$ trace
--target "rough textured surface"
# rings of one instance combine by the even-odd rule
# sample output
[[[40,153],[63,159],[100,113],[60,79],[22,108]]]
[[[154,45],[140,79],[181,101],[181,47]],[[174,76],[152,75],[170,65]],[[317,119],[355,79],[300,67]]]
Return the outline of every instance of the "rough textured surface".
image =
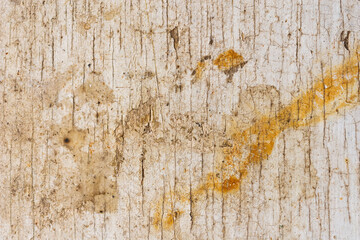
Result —
[[[208,0],[204,1],[132,0],[127,1],[73,0],[3,0],[0,4],[0,102],[0,239],[357,239],[360,234],[360,160],[359,128],[360,114],[359,66],[360,52],[360,1],[328,1]]]

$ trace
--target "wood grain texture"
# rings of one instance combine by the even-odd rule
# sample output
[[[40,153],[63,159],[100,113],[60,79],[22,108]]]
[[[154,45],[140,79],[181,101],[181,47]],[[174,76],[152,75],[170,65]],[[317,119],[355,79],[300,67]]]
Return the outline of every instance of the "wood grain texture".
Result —
[[[124,0],[120,1],[102,0],[3,0],[0,4],[0,181],[0,239],[337,239],[360,239],[360,149],[358,124],[360,120],[360,41],[360,1],[221,0]]]

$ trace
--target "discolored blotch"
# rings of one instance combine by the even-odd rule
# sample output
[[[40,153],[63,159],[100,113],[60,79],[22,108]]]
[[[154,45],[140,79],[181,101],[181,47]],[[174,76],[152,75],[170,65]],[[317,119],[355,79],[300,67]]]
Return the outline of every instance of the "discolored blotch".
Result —
[[[142,76],[142,79],[146,79],[153,78],[155,76],[154,72],[147,70],[147,72],[146,70]]]
[[[125,123],[126,124],[126,128],[131,131],[134,131],[141,134],[151,131],[159,126],[155,113],[156,111],[156,101],[154,98],[150,98],[145,102],[141,104],[136,108],[135,108],[128,112]]]
[[[177,50],[179,45],[179,38],[178,27],[174,27],[171,31],[170,29],[170,35],[173,40],[174,44],[174,49]]]
[[[276,87],[269,85],[258,85],[256,86],[251,86],[241,90],[239,94],[239,98],[238,105],[236,110],[237,116],[234,116],[237,122],[248,124],[252,123],[257,120],[264,115],[272,116],[276,114],[280,107],[280,95],[279,91]]]
[[[192,79],[192,83],[194,83],[198,80],[202,78],[203,74],[203,72],[208,64],[207,60],[211,59],[211,56],[209,55],[205,55],[207,56],[202,57],[200,61],[197,63],[197,67],[196,68],[192,73],[193,76],[195,76],[193,80]]]
[[[171,228],[172,226],[180,216],[182,213],[182,211],[176,210],[175,211],[171,211],[167,214],[166,215],[166,216],[164,220],[164,228],[167,229]]]
[[[119,198],[118,191],[118,187],[116,179],[116,167],[115,149],[111,149],[112,135],[106,134],[102,135],[102,140],[94,140],[88,129],[80,129],[70,124],[69,116],[64,117],[64,123],[52,127],[55,136],[57,136],[58,142],[65,147],[72,154],[68,155],[76,167],[72,170],[69,169],[59,177],[66,179],[68,183],[61,188],[57,189],[54,193],[57,199],[62,199],[62,206],[75,207],[78,212],[113,213],[117,211]],[[71,166],[62,166],[68,168]]]
[[[118,193],[118,186],[116,180],[114,159],[113,154],[107,151],[103,151],[102,153],[94,153],[89,157],[84,159],[80,159],[79,168],[81,168],[79,179],[78,191],[82,199],[78,203],[78,207],[88,211],[92,209],[97,213],[107,212],[112,213],[117,211],[119,198]]]
[[[231,49],[227,51],[224,51],[226,52],[220,54],[213,62],[213,64],[217,66],[221,71],[228,71],[233,68],[240,67],[238,66],[242,67],[247,63],[244,60],[243,56],[235,52],[235,51]]]
[[[64,146],[70,150],[77,152],[80,151],[81,147],[83,147],[85,146],[86,134],[87,134],[85,130],[80,130],[74,127],[69,130],[64,130],[63,128],[60,132],[60,138],[61,138],[64,145]]]
[[[60,96],[61,91],[65,91],[68,90],[67,86],[73,77],[78,75],[79,73],[79,67],[75,65],[70,65],[67,70],[63,72],[58,72],[54,73],[54,76],[44,78],[38,83],[41,87],[42,90],[37,93],[34,93],[40,95],[36,97],[41,98],[41,102],[46,106],[52,107],[53,106],[57,106],[61,105]]]
[[[239,67],[243,68],[242,67],[248,62],[244,60],[243,56],[235,52],[235,51],[231,49],[227,51],[226,51],[218,56],[213,62],[213,64],[217,66],[219,70],[223,71],[228,77],[228,81],[229,83],[232,79],[233,75],[238,71]]]
[[[96,78],[95,78],[91,80],[87,80],[83,85],[78,88],[75,94],[79,100],[79,104],[83,104],[89,102],[89,101],[97,103],[109,104],[114,102],[114,98],[113,90],[106,85],[106,83]]]
[[[195,78],[198,79],[202,78],[203,70],[205,69],[206,65],[207,64],[203,61],[199,61],[201,62],[198,62],[197,67],[195,71]]]
[[[152,221],[152,223],[157,231],[161,227],[166,230],[168,230],[172,228],[173,224],[183,215],[184,211],[177,208],[174,209],[173,202],[174,192],[170,192],[162,201],[159,201],[155,207],[155,212]],[[186,197],[181,196],[179,200],[179,204],[187,202],[186,201]],[[185,192],[184,195],[188,197],[188,196]],[[162,205],[164,205],[164,209],[163,210]]]
[[[21,3],[21,0],[10,0],[11,2],[16,4],[17,5]]]
[[[120,7],[112,9],[111,10],[104,13],[104,19],[107,21],[109,21],[116,17],[116,16],[120,14],[120,9],[121,11]]]
[[[87,22],[82,22],[81,24],[83,29],[86,30],[86,31],[91,29],[91,23]]]
[[[78,18],[79,19],[77,23],[77,31],[83,35],[86,35],[87,31],[89,31],[92,27],[92,25],[96,23],[97,19],[97,17],[93,15],[79,15]]]

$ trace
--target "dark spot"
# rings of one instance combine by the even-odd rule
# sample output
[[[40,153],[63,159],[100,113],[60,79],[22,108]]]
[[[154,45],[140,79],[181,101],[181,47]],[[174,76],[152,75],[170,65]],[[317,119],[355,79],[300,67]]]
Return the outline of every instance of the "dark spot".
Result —
[[[89,62],[88,67],[91,67],[91,63],[90,64]]]
[[[66,137],[65,139],[64,137],[64,142],[65,144],[70,143],[70,139]]]
[[[207,55],[202,58],[203,61],[211,59],[211,56],[209,55]]]
[[[349,51],[349,39],[350,31],[347,31],[346,35],[345,37],[345,32],[343,31],[341,32],[340,41],[342,41],[343,42],[345,49]]]
[[[209,44],[212,45],[213,43],[213,38],[211,36],[210,39]]]
[[[182,92],[183,88],[183,85],[181,84],[177,84],[179,85],[175,85],[175,92]]]
[[[170,31],[170,35],[174,42],[174,49],[177,50],[178,48],[179,42],[179,38],[178,27],[176,27]]]
[[[150,78],[154,76],[154,73],[150,71],[145,71],[144,76],[144,78]]]
[[[98,101],[98,105],[102,104],[100,103],[102,102]]]

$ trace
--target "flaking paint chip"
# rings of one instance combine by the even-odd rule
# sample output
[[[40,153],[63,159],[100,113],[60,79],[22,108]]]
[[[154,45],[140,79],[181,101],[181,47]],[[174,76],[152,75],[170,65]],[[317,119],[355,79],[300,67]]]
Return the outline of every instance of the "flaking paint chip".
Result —
[[[218,56],[213,62],[213,64],[217,66],[220,69],[218,70],[227,71],[240,67],[238,66],[242,67],[245,65],[247,61],[244,61],[244,57],[233,50],[231,49],[227,51],[226,51]]]

